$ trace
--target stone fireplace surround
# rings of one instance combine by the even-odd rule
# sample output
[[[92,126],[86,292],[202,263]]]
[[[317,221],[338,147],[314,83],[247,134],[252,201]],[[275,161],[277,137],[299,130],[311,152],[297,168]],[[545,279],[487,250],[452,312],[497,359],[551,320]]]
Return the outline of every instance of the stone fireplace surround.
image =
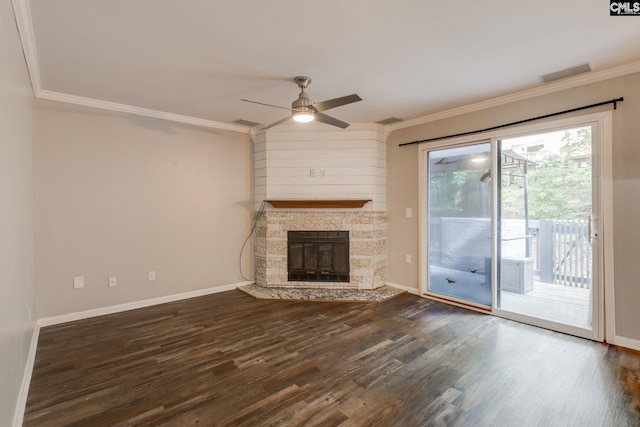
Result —
[[[343,209],[290,208],[280,209],[268,207],[257,222],[255,248],[256,284],[265,287],[302,288],[315,289],[349,289],[368,290],[380,288],[386,284],[386,212],[371,211],[365,208],[353,209]],[[288,281],[287,268],[287,231],[310,231],[349,231],[350,241],[350,279],[349,283],[339,282],[316,282]]]

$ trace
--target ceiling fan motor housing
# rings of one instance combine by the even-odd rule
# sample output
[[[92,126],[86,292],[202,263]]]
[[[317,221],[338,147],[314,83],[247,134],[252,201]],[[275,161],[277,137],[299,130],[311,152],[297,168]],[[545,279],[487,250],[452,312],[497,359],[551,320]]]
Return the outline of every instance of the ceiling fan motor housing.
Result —
[[[315,112],[313,108],[312,109],[313,101],[309,99],[305,89],[311,82],[311,78],[304,76],[299,76],[294,78],[294,80],[301,90],[299,96],[296,100],[292,102],[292,109],[296,112],[311,114],[313,115]]]
[[[306,92],[302,91],[299,96],[296,100],[292,102],[292,110],[299,112],[304,112],[312,114],[315,112],[312,108],[313,102],[307,96]]]

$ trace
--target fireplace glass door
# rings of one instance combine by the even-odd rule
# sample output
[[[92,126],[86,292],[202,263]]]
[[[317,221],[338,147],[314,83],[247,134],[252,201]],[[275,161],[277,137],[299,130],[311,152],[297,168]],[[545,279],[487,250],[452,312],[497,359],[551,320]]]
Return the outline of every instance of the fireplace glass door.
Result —
[[[294,281],[349,282],[349,231],[288,231],[288,281]]]

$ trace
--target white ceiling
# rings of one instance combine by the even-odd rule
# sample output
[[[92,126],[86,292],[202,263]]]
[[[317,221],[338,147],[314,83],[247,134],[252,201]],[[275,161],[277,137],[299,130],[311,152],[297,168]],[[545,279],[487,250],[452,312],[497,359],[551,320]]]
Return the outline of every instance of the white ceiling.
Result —
[[[31,67],[42,91],[76,96],[223,123],[241,119],[267,124],[287,116],[285,111],[239,101],[243,98],[288,107],[300,91],[291,79],[299,74],[312,77],[308,95],[316,102],[353,93],[361,95],[363,101],[334,109],[327,113],[347,122],[374,122],[394,116],[405,120],[543,85],[541,75],[589,62],[595,72],[640,61],[640,17],[610,17],[606,0],[471,1],[453,2],[438,0],[253,0],[16,0],[20,5],[30,7],[34,46],[25,45],[34,52]]]

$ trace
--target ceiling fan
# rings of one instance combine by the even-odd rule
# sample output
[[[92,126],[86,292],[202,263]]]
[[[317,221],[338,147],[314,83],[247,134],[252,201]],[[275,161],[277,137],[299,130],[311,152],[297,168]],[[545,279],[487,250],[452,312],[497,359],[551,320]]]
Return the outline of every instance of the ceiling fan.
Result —
[[[260,129],[265,130],[278,125],[292,118],[296,121],[301,122],[309,122],[315,120],[327,124],[342,128],[347,128],[349,124],[327,115],[321,112],[334,108],[362,100],[357,94],[353,94],[316,103],[309,99],[305,90],[311,82],[311,78],[304,76],[299,76],[292,79],[299,87],[301,91],[297,99],[293,101],[290,108],[243,99],[241,101],[287,110],[292,114],[276,122],[263,127]]]

